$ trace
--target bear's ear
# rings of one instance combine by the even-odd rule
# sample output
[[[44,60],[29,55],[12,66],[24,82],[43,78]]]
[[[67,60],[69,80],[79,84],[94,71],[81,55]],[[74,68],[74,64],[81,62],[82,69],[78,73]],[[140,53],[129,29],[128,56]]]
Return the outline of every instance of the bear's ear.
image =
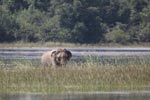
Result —
[[[56,57],[56,51],[52,51],[51,56],[52,57]]]
[[[67,50],[66,52],[68,56],[67,58],[68,60],[72,57],[72,53],[71,52]]]

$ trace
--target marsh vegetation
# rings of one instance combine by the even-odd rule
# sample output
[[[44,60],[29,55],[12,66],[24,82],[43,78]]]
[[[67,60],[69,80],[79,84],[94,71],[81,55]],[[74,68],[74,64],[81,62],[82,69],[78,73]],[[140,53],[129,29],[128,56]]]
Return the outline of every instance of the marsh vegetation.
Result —
[[[40,61],[34,60],[33,61],[27,60],[11,60],[7,61],[1,60],[0,63],[0,91],[1,93],[20,92],[32,92],[53,93],[62,93],[78,91],[103,91],[124,90],[149,90],[150,88],[150,65],[149,58],[104,58],[91,58],[81,61],[72,61],[66,66],[62,68],[53,69],[49,68],[42,68],[39,62]]]

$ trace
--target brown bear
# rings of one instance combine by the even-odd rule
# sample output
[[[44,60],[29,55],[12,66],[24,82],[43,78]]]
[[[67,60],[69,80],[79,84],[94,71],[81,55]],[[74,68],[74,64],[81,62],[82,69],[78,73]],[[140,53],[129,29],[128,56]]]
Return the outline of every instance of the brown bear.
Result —
[[[72,53],[68,50],[63,48],[59,48],[59,49],[48,51],[43,54],[41,58],[41,62],[43,66],[50,66],[51,65],[56,67],[65,65],[70,59],[72,57]]]

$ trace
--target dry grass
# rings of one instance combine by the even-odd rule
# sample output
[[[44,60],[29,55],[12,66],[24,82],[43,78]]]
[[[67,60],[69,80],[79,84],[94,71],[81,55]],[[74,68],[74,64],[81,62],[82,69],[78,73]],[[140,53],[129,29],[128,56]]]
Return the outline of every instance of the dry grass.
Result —
[[[55,69],[47,68],[45,69],[39,66],[35,66],[32,62],[22,63],[16,62],[13,67],[9,67],[1,66],[0,73],[0,92],[4,93],[9,92],[35,92],[54,93],[63,93],[71,91],[102,91],[123,90],[149,90],[150,88],[150,64],[146,61],[145,60],[134,62],[136,61],[131,61],[126,64],[121,63],[119,64],[118,62],[113,64],[109,63],[107,64],[103,64],[98,62],[90,61],[88,59],[88,62],[80,63],[72,63],[68,64],[65,68],[61,68]]]

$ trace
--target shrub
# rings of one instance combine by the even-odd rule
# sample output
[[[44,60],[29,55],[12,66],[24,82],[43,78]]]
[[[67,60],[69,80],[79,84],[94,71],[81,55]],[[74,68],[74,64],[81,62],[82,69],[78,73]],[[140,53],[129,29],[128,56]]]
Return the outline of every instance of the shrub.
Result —
[[[125,44],[129,39],[129,38],[128,34],[121,29],[119,28],[113,28],[112,31],[111,31],[107,33],[106,32],[105,39],[109,42],[111,42]]]

